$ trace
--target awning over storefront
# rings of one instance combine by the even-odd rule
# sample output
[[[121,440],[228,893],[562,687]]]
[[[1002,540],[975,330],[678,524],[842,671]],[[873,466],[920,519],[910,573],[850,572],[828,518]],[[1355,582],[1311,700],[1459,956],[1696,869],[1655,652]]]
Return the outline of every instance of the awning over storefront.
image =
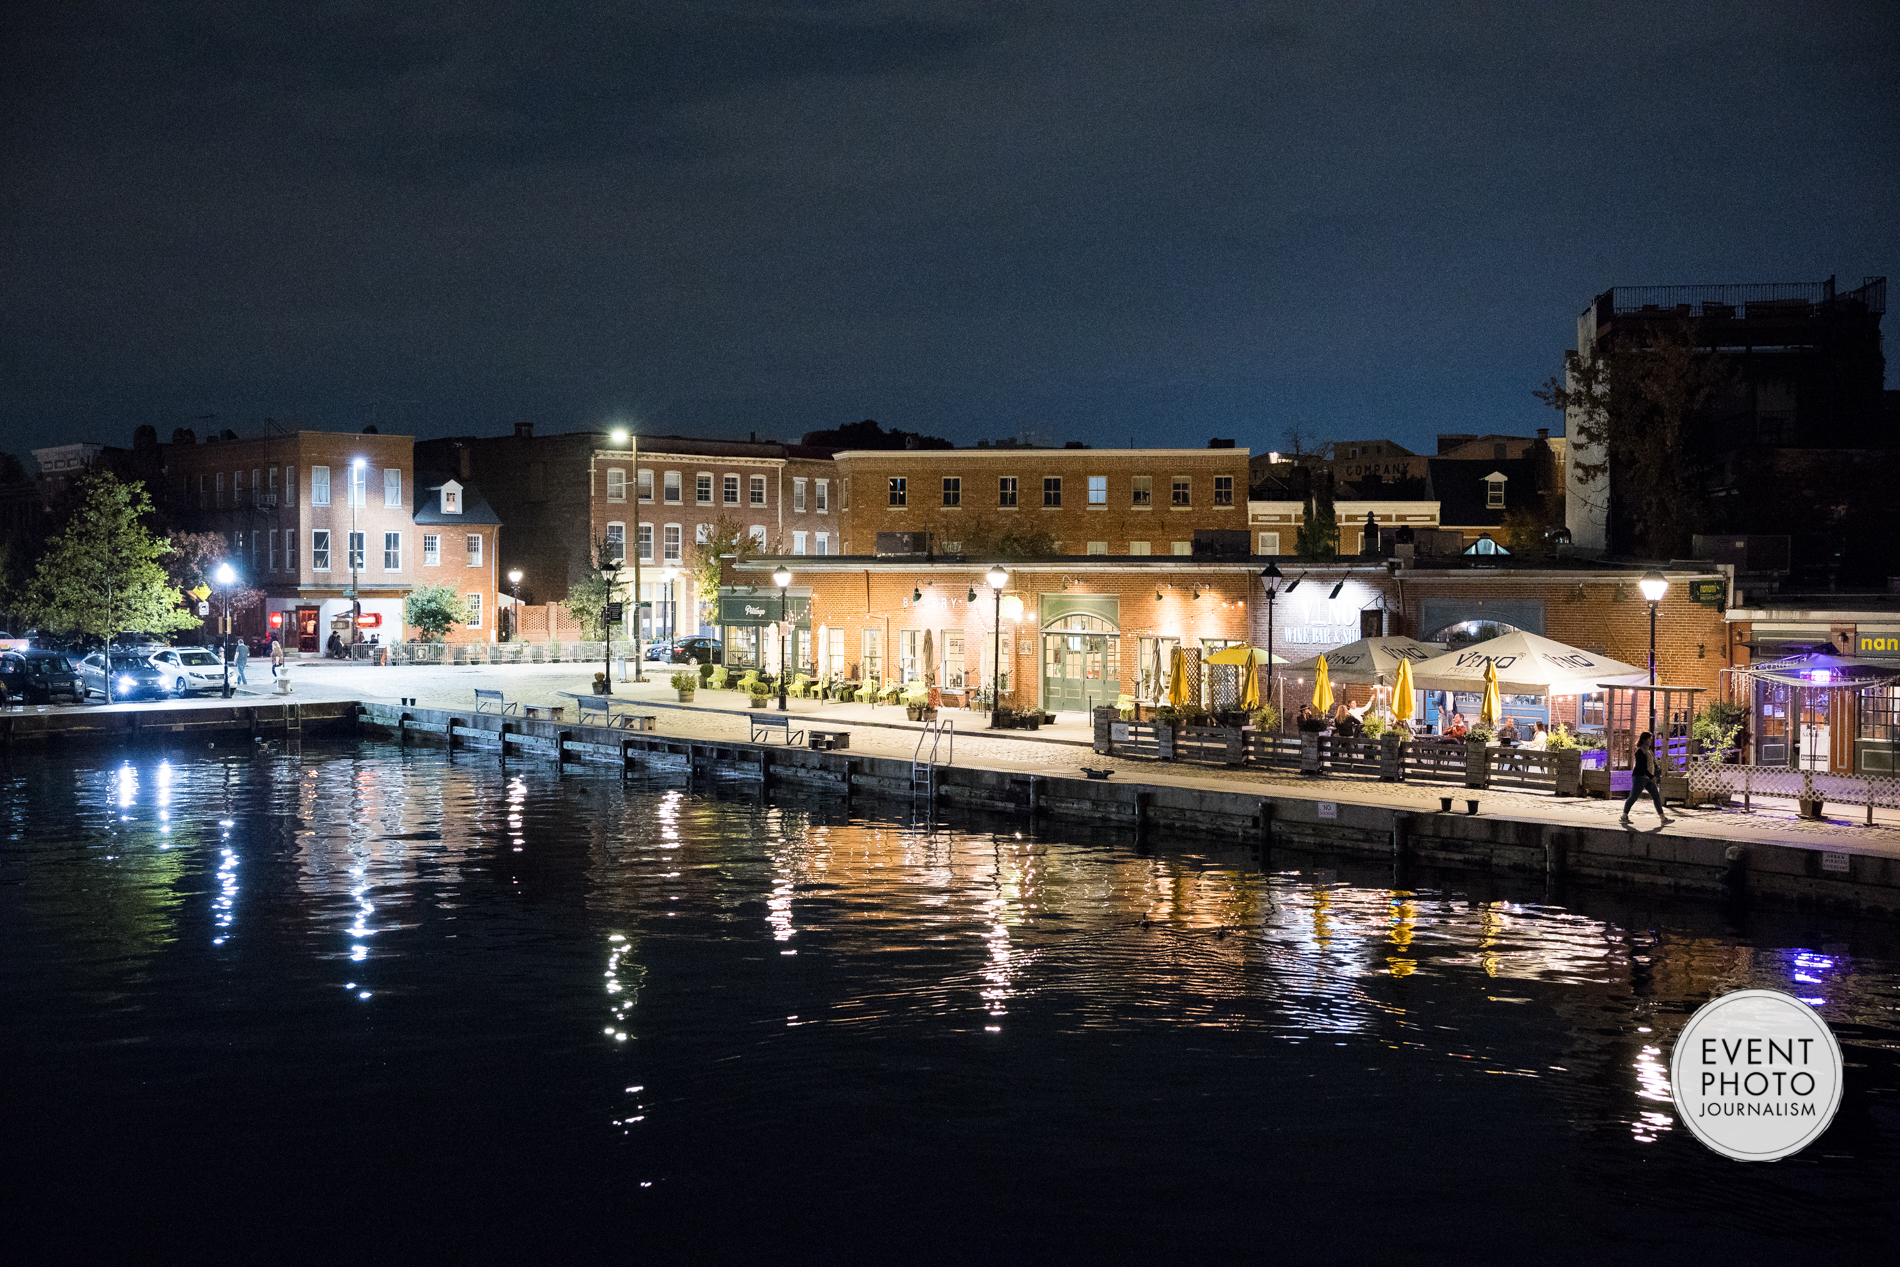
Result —
[[[733,626],[778,624],[784,615],[779,595],[741,594],[722,592],[719,598],[718,624]],[[783,606],[789,606],[794,623],[803,626],[810,626],[810,595],[789,594]]]
[[[1816,652],[1798,655],[1736,667],[1730,671],[1739,677],[1805,687],[1822,686],[1854,689],[1883,686],[1900,678],[1900,669],[1829,654]]]
[[[1596,692],[1605,684],[1640,684],[1648,682],[1648,673],[1643,669],[1530,633],[1519,631],[1440,655],[1414,666],[1414,682],[1420,689],[1477,692],[1483,691],[1487,667],[1495,664],[1500,692],[1514,695],[1575,695]]]

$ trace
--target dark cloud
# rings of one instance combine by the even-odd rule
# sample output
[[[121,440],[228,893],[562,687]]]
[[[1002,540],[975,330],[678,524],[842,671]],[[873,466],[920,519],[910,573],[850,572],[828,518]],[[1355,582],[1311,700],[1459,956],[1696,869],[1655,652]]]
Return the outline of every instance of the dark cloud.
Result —
[[[1101,443],[1199,442],[1216,433],[1265,447],[1294,420],[1331,435],[1385,434],[1422,446],[1436,430],[1522,430],[1547,423],[1529,394],[1573,339],[1575,312],[1607,285],[1657,281],[1788,280],[1887,272],[1894,255],[1900,145],[1900,12],[1890,5],[1312,5],[1166,4],[48,5],[19,13],[1,77],[0,414],[14,449],[214,411],[240,430],[265,414],[334,427],[376,420],[429,435],[531,419],[557,429],[628,416],[655,428],[793,434],[866,416],[963,440],[1031,427]]]

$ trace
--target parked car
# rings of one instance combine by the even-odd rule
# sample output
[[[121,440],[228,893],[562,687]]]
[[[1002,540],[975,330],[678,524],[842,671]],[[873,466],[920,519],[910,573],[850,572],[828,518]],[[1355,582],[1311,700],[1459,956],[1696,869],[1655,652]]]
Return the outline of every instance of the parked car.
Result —
[[[649,661],[657,661],[673,663],[718,663],[723,649],[720,640],[705,636],[689,636],[656,642],[648,648],[645,658]]]
[[[110,700],[117,702],[139,698],[162,698],[170,693],[173,679],[145,658],[131,655],[112,655],[109,668],[104,652],[95,652],[80,660],[77,667],[82,689],[86,697],[107,695],[107,674],[111,677]]]
[[[51,703],[61,699],[76,702],[83,698],[80,682],[71,662],[63,653],[38,649],[8,651],[0,655],[0,684],[8,700],[36,703]]]
[[[150,663],[161,671],[170,675],[172,693],[181,696],[193,691],[223,689],[226,671],[224,662],[216,653],[201,647],[167,647],[150,656]]]

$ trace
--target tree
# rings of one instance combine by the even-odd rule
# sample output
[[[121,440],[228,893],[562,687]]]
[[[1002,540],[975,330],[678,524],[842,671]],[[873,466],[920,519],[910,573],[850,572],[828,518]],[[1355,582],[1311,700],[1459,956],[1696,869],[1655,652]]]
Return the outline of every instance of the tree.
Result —
[[[442,640],[452,628],[465,622],[467,611],[465,600],[452,584],[420,584],[406,596],[404,604],[404,623],[418,629],[424,641],[433,642]]]
[[[165,568],[169,582],[181,591],[189,591],[203,585],[218,592],[219,611],[228,601],[230,613],[235,616],[261,604],[266,597],[263,590],[243,583],[242,560],[232,561],[225,536],[214,532],[182,532],[168,537],[173,552],[166,557]],[[216,579],[219,566],[229,562],[240,579],[228,587],[220,585]]]
[[[1012,560],[1019,560],[1054,557],[1058,554],[1058,543],[1047,530],[1009,528],[999,532],[993,525],[979,524],[966,532],[961,551],[967,556]]]
[[[1340,536],[1334,497],[1335,479],[1330,471],[1319,471],[1309,482],[1303,509],[1303,519],[1296,533],[1296,553],[1302,560],[1315,561],[1331,560],[1337,556]]]
[[[834,429],[808,433],[802,439],[803,445],[837,449],[870,450],[949,449],[955,446],[948,440],[893,428],[887,432],[874,420],[869,419]]]
[[[1534,561],[1545,561],[1555,557],[1555,548],[1550,539],[1551,530],[1564,525],[1563,495],[1553,490],[1545,494],[1536,502],[1530,505],[1507,511],[1500,525],[1501,542],[1513,556]]]
[[[745,562],[758,555],[758,544],[739,521],[727,515],[722,515],[708,528],[706,541],[695,546],[693,562],[689,571],[695,596],[702,602],[716,602],[723,577],[723,566],[726,556],[731,556],[734,562]]]
[[[1612,489],[1607,477],[1614,473],[1614,502],[1609,506],[1613,549],[1622,546],[1656,559],[1687,555],[1691,535],[1702,526],[1706,467],[1709,455],[1708,406],[1732,378],[1727,360],[1700,347],[1693,318],[1640,323],[1618,339],[1600,341],[1587,357],[1574,350],[1566,353],[1564,377],[1554,377],[1533,395],[1566,414],[1580,495],[1592,488]]]
[[[74,510],[63,529],[50,540],[24,597],[25,614],[38,625],[90,635],[106,641],[121,630],[167,633],[196,626],[199,618],[182,608],[183,595],[168,580],[160,561],[172,551],[169,541],[155,536],[143,522],[154,508],[144,486],[104,472],[84,480],[77,491]]]
[[[559,603],[566,615],[582,628],[599,627],[603,639],[606,634],[605,606],[613,599],[612,585],[602,573],[603,567],[611,568],[622,561],[618,548],[611,542],[604,540],[595,547],[593,566],[587,569],[581,579],[569,585],[569,598]]]

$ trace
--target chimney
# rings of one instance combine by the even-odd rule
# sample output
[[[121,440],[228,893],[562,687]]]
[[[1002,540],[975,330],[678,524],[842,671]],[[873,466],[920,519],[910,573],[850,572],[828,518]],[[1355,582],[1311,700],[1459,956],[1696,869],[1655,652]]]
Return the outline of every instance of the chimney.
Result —
[[[1550,433],[1550,429],[1547,427],[1537,429],[1537,437],[1539,441],[1548,441]]]
[[[469,447],[465,444],[457,442],[456,447],[458,456],[459,476],[462,480],[469,480],[471,472],[471,457]]]
[[[518,439],[533,439],[533,424],[529,422],[517,422],[514,426],[514,436]]]

